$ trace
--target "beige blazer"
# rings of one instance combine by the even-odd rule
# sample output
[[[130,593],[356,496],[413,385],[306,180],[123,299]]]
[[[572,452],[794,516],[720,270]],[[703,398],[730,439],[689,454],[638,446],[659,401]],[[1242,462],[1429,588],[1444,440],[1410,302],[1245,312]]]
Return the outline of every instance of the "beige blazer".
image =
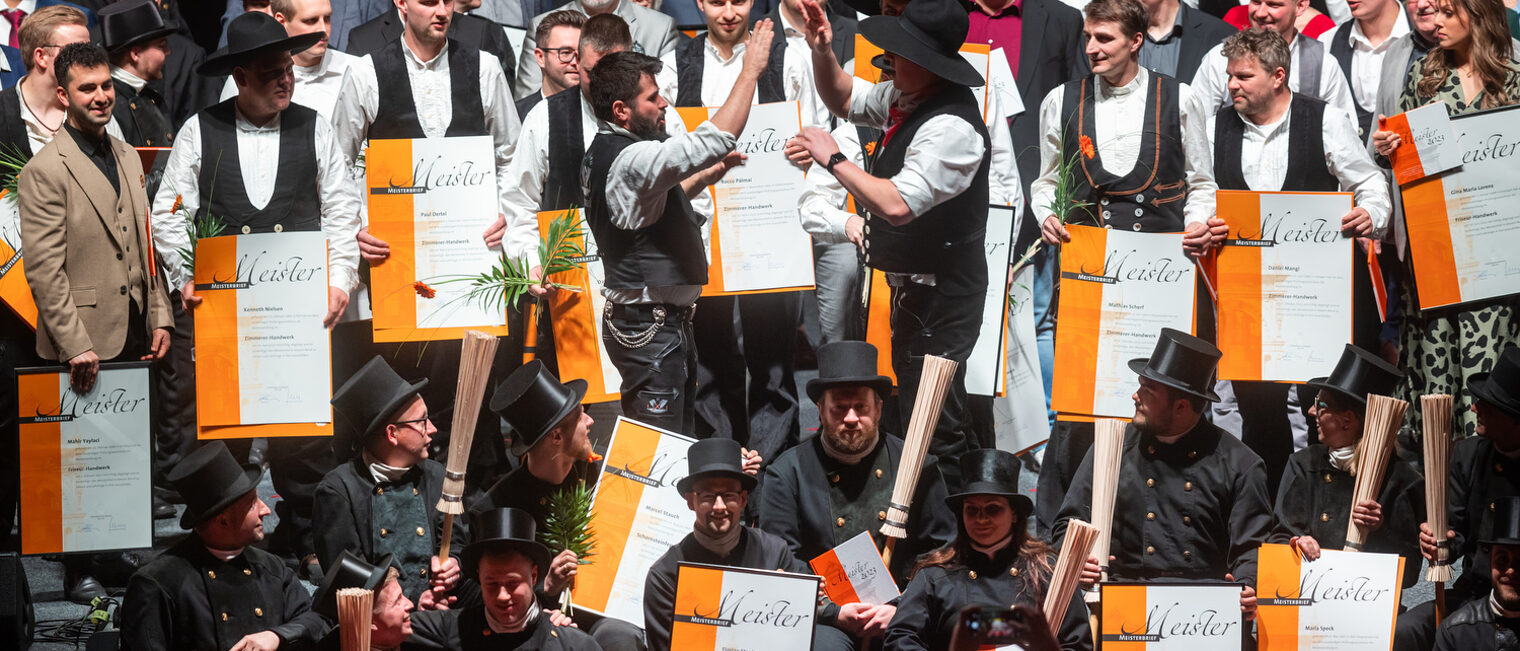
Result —
[[[66,361],[91,349],[103,361],[125,354],[135,358],[149,351],[123,351],[133,296],[140,300],[147,322],[147,330],[173,327],[167,288],[162,276],[149,276],[147,221],[148,203],[140,158],[132,147],[108,135],[116,160],[121,194],[114,192],[109,181],[79,147],[72,135],[62,129],[21,171],[18,191],[25,274],[38,308],[37,354],[47,360]]]

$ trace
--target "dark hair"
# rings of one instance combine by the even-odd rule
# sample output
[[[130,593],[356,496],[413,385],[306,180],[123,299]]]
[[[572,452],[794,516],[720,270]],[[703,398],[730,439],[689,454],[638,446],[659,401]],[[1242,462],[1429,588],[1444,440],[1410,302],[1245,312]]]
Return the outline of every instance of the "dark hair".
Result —
[[[1191,394],[1167,385],[1163,385],[1167,392],[1169,403],[1173,403],[1178,400],[1185,400],[1194,411],[1201,414],[1205,412],[1209,401],[1203,398]]]
[[[1136,0],[1091,0],[1083,10],[1086,19],[1092,21],[1114,22],[1118,24],[1127,38],[1145,34],[1147,30],[1149,19],[1148,11]]]
[[[1444,0],[1437,3],[1438,10],[1445,5],[1467,14],[1470,34],[1467,47],[1474,72],[1482,84],[1482,100],[1477,108],[1488,109],[1510,104],[1514,101],[1504,89],[1508,74],[1512,45],[1505,18],[1505,9],[1501,6],[1492,6],[1485,0]],[[1433,98],[1449,77],[1449,71],[1455,68],[1454,55],[1444,48],[1436,47],[1424,56],[1418,67],[1420,74],[1415,86],[1420,97]]]
[[[605,53],[617,50],[628,50],[632,48],[632,37],[627,22],[616,14],[608,13],[594,16],[586,20],[581,28],[579,46],[582,50],[589,48],[599,53]]]
[[[1315,400],[1324,402],[1328,408],[1334,411],[1352,411],[1360,418],[1365,418],[1366,404],[1357,401],[1341,391],[1321,388]]]
[[[615,102],[621,101],[627,104],[632,104],[640,89],[643,77],[647,75],[653,78],[662,70],[663,65],[660,59],[629,51],[610,53],[600,60],[590,73],[589,95],[593,112],[598,119],[608,123],[614,123],[612,108]]]
[[[61,48],[53,66],[55,78],[60,86],[67,87],[71,74],[71,69],[75,67],[84,68],[109,67],[109,60],[107,52],[99,45],[92,43],[72,43]]]
[[[1228,59],[1234,59],[1253,56],[1268,75],[1272,75],[1280,67],[1286,76],[1291,73],[1291,51],[1281,35],[1267,27],[1257,27],[1244,30],[1231,35],[1224,41],[1221,54]]]
[[[563,10],[550,13],[541,20],[534,33],[535,46],[541,49],[545,47],[548,39],[553,30],[558,27],[570,27],[580,30],[586,21],[586,16],[576,11]]]
[[[1036,603],[1044,603],[1044,585],[1048,583],[1053,571],[1052,548],[1039,538],[1031,536],[1028,531],[1029,514],[1020,515],[1012,500],[1007,500],[1009,508],[1014,510],[1015,516],[1010,544],[1019,551],[1014,565],[1026,578],[1025,586],[1037,593],[1028,596]],[[962,512],[958,510],[955,514],[957,521],[957,534],[951,543],[921,556],[910,573],[910,579],[923,569],[932,566],[953,569],[964,565],[963,559],[976,552],[961,520]]]

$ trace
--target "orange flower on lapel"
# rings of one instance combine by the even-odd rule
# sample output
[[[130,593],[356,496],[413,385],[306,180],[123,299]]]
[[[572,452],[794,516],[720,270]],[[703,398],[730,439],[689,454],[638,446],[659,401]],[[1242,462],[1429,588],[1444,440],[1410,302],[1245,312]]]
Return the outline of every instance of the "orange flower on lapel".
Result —
[[[1079,139],[1079,146],[1082,153],[1087,159],[1091,159],[1095,157],[1095,148],[1090,138],[1086,135],[1081,135]]]

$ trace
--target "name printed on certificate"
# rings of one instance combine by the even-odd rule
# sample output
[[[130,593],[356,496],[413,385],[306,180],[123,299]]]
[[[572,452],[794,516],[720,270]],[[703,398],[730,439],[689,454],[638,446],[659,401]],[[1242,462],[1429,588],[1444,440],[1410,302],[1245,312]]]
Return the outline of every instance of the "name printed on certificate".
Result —
[[[1386,651],[1391,647],[1395,621],[1399,610],[1404,560],[1399,555],[1324,550],[1316,561],[1307,561],[1289,545],[1267,544],[1260,547],[1258,581],[1258,638],[1261,651],[1315,650],[1336,651]]]

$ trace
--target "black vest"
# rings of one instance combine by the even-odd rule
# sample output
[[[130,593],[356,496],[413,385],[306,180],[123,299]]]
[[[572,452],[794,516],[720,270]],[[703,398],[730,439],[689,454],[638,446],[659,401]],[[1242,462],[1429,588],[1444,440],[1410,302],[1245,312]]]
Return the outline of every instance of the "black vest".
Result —
[[[378,85],[378,111],[368,133],[369,139],[410,139],[426,137],[417,117],[416,104],[410,83],[402,40],[398,39],[371,53]],[[452,111],[452,119],[444,135],[448,137],[486,135],[479,80],[480,52],[450,39],[446,47],[449,67]]]
[[[582,100],[580,87],[571,87],[546,99],[547,104],[548,138],[547,143],[548,165],[539,211],[563,210],[576,206],[584,206],[584,201],[580,179],[580,170],[585,151],[582,117]]]
[[[675,55],[678,87],[675,105],[685,107],[704,106],[701,96],[703,85],[707,34],[703,33],[679,46]],[[784,62],[786,38],[779,38],[772,41],[767,67],[761,74],[757,83],[758,104],[786,101],[784,81]]]
[[[1085,137],[1096,143],[1095,112],[1095,84],[1091,76],[1065,83],[1063,102],[1063,152],[1078,157],[1081,173],[1075,174],[1077,198],[1090,203],[1103,214],[1103,223],[1116,229],[1151,232],[1173,232],[1183,230],[1183,208],[1187,190],[1185,182],[1186,167],[1180,120],[1179,83],[1171,77],[1150,71],[1149,90],[1143,117],[1140,148],[1134,166],[1122,178],[1104,168],[1102,151],[1095,147],[1092,159],[1081,153],[1080,138]]]
[[[964,120],[974,127],[984,143],[984,156],[971,185],[966,191],[930,209],[904,226],[894,226],[883,219],[867,214],[864,228],[866,243],[864,259],[867,265],[887,272],[936,274],[936,287],[946,295],[984,294],[988,282],[984,245],[989,196],[990,138],[974,96],[969,88],[952,86],[921,104],[897,126],[889,139],[878,147],[871,173],[880,178],[889,178],[901,171],[908,148],[919,128],[933,117],[946,114]]]
[[[0,148],[5,149],[7,154],[19,155],[22,162],[29,161],[33,154],[30,147],[25,124],[21,116],[20,89],[19,84],[0,92]]]
[[[280,114],[279,159],[273,194],[264,209],[255,209],[249,201],[243,181],[234,108],[236,97],[201,111],[198,115],[201,133],[201,164],[198,182],[202,205],[196,216],[197,220],[204,220],[208,214],[222,221],[225,235],[239,234],[246,227],[250,233],[273,232],[277,224],[283,230],[312,231],[320,230],[320,199],[317,180],[317,165],[314,148],[317,113],[312,109],[293,103]]]
[[[1281,188],[1262,188],[1258,190],[1274,190],[1298,192],[1331,192],[1339,190],[1339,181],[1328,168],[1324,160],[1323,125],[1325,103],[1299,94],[1294,94],[1289,109],[1288,170]],[[1216,182],[1220,190],[1252,190],[1244,180],[1241,157],[1245,125],[1233,107],[1226,107],[1217,113],[1214,140],[1214,158]]]
[[[1330,52],[1338,63],[1346,79],[1353,96],[1359,129],[1359,136],[1366,136],[1370,127],[1373,116],[1373,112],[1363,109],[1360,103],[1360,98],[1356,96],[1355,86],[1352,82],[1352,72],[1351,68],[1354,55],[1354,51],[1350,41],[1354,21],[1349,21],[1336,29],[1331,43]]]
[[[704,219],[695,212],[679,184],[668,190],[662,215],[653,225],[633,230],[619,228],[611,222],[611,209],[606,199],[606,185],[611,166],[622,150],[638,141],[624,135],[604,132],[595,137],[586,154],[583,171],[587,201],[586,220],[594,238],[605,269],[605,286],[612,289],[632,289],[688,285],[704,285],[709,281],[700,227]]]
[[[1318,41],[1300,32],[1295,38],[1303,43],[1297,74],[1299,84],[1296,93],[1317,99],[1324,99],[1320,85],[1325,54],[1324,49]]]

